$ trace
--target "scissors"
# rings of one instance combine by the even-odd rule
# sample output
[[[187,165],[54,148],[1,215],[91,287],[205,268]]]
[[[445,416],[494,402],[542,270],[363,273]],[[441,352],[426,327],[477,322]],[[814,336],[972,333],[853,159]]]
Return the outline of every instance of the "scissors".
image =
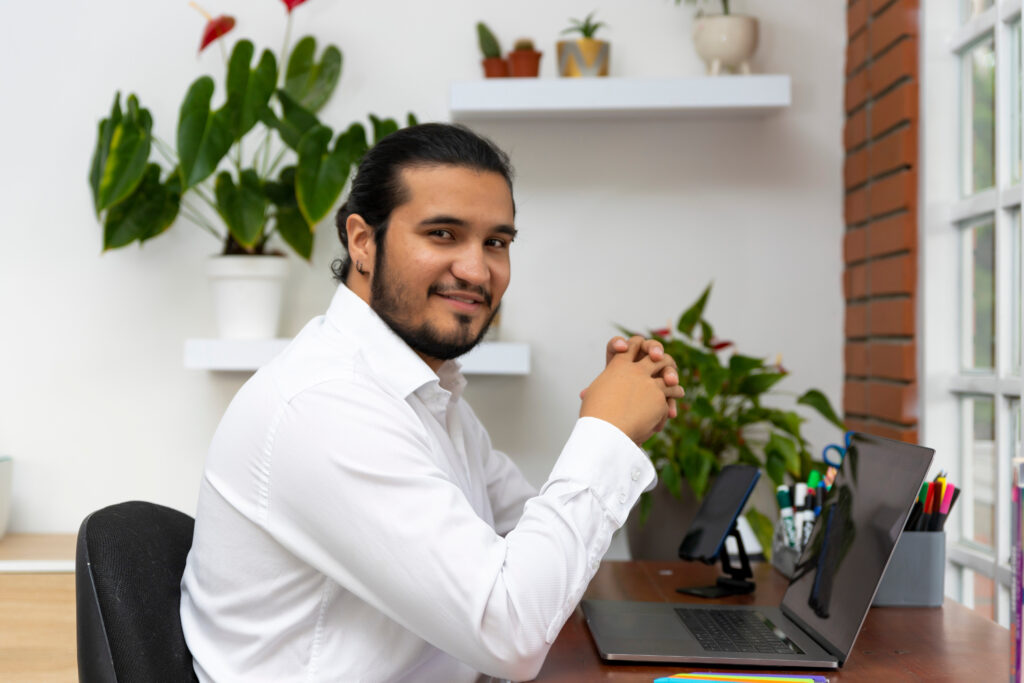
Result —
[[[844,447],[837,444],[830,444],[825,447],[822,452],[823,461],[829,466],[823,478],[827,487],[831,487],[834,480],[837,475],[850,444],[852,433],[848,431],[845,435],[844,442]]]

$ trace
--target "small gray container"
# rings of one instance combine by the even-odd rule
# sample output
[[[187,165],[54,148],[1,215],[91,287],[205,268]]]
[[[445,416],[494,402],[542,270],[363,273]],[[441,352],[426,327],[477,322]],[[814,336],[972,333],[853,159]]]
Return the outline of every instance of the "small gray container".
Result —
[[[944,597],[944,579],[946,558],[944,532],[904,531],[900,537],[874,599],[873,606],[904,606],[937,607],[942,605]]]

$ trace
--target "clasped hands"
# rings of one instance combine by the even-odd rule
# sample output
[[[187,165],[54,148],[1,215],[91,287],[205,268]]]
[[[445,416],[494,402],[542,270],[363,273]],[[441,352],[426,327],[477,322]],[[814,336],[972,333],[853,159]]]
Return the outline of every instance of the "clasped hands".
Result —
[[[678,371],[674,360],[657,340],[634,336],[628,340],[618,336],[611,339],[606,348],[606,368],[580,395],[582,401],[580,416],[601,418],[617,427],[639,445],[664,427],[667,420],[677,415],[676,400],[683,397],[684,392],[679,383]]]

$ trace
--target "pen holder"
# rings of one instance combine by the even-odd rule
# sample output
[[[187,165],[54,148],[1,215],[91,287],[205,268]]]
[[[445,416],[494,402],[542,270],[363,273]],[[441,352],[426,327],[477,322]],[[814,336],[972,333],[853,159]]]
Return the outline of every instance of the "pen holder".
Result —
[[[873,606],[903,606],[938,607],[942,605],[944,597],[945,551],[945,534],[941,531],[904,531],[901,536],[885,571],[873,602]]]
[[[787,545],[785,538],[785,533],[780,519],[780,522],[776,524],[772,540],[772,553],[771,562],[774,567],[787,578],[791,578],[795,571],[795,566],[800,555],[800,551]]]

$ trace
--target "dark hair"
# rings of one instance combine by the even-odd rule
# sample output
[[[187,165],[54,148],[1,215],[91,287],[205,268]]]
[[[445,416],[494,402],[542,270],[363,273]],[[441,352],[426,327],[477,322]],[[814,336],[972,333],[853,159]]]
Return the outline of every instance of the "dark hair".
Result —
[[[436,123],[426,123],[405,128],[389,135],[381,140],[366,153],[359,165],[346,202],[338,210],[335,218],[339,239],[346,252],[343,257],[334,261],[331,266],[335,279],[342,283],[347,277],[351,266],[351,259],[347,252],[348,242],[346,223],[349,215],[358,214],[372,228],[375,242],[381,250],[392,211],[408,200],[407,191],[400,178],[402,169],[421,166],[449,165],[498,173],[505,179],[511,193],[513,172],[507,155],[489,140],[460,125]]]

